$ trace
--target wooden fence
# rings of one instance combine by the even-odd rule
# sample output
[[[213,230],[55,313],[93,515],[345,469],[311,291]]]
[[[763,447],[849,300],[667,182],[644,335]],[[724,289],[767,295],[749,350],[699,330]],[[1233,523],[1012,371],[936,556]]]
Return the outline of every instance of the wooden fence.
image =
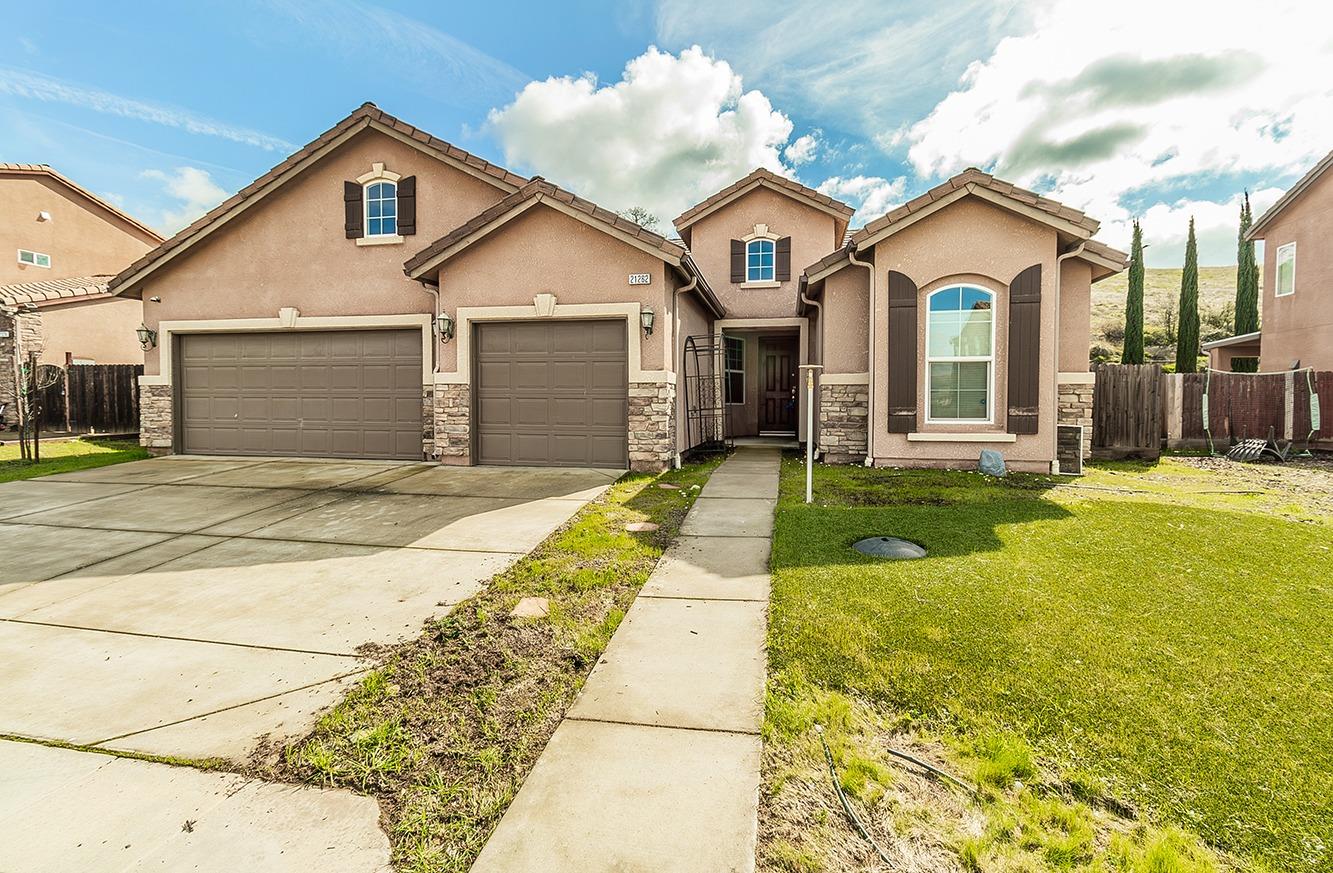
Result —
[[[1135,457],[1153,459],[1161,455],[1161,407],[1160,396],[1162,372],[1160,365],[1129,365],[1101,364],[1096,368],[1093,401],[1092,457],[1101,459]]]
[[[143,366],[130,364],[90,365],[75,364],[66,368],[66,376],[44,391],[42,403],[42,425],[44,430],[68,431],[86,433],[136,433],[139,428],[138,376],[143,373]]]
[[[1217,371],[1163,376],[1163,437],[1170,448],[1208,448],[1210,436],[1213,448],[1223,450],[1241,439],[1274,437],[1295,442],[1300,446],[1328,447],[1333,444],[1333,371],[1300,371],[1242,374]],[[1318,427],[1312,429],[1311,386],[1319,399],[1320,418]],[[1205,391],[1207,396],[1205,421]]]

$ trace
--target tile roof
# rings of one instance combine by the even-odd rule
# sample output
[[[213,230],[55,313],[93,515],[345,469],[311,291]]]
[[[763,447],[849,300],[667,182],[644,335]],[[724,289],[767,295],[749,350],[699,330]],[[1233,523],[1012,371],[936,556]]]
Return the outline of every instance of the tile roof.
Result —
[[[11,306],[19,306],[30,303],[35,304],[108,295],[107,284],[111,277],[106,275],[98,276],[80,277],[0,285],[0,304]]]
[[[684,212],[672,222],[678,230],[689,225],[703,213],[732,199],[756,183],[763,184],[823,208],[837,212],[849,220],[854,211],[853,207],[792,180],[762,168],[757,168],[745,177],[717,192]]]
[[[516,189],[525,184],[527,179],[483,159],[402,121],[368,102],[363,104],[328,130],[194,222],[130,265],[110,281],[110,289],[115,291],[145,269],[171,252],[195,241],[203,231],[224,215],[254,199],[273,181],[310,158],[323,147],[359,125],[381,124],[445,158],[467,165],[505,189]]]
[[[1333,163],[1333,152],[1330,152],[1288,190],[1267,210],[1254,223],[1247,234],[1247,239],[1262,238],[1259,232],[1293,201],[1321,176]]]
[[[31,176],[45,176],[57,181],[95,204],[107,212],[124,221],[154,239],[160,241],[164,238],[157,232],[102,198],[84,188],[46,164],[33,164],[0,162],[0,175]]]

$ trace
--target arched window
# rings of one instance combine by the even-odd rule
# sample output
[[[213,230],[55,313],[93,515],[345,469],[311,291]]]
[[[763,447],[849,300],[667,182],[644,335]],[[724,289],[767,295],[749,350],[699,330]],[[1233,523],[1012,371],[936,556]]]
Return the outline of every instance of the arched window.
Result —
[[[369,182],[365,187],[366,236],[393,236],[397,234],[397,184],[392,181],[383,180]]]
[[[746,282],[772,281],[775,279],[775,240],[761,238],[750,240],[746,245]]]
[[[981,288],[968,285],[956,285],[935,290],[928,296],[926,338],[927,374],[927,422],[989,422],[993,420],[994,349],[994,294]]]

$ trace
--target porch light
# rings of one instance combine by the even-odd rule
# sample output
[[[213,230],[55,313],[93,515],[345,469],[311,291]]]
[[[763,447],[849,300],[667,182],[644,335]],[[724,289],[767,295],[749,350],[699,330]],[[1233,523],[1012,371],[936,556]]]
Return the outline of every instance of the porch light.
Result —
[[[136,334],[141,347],[145,351],[149,350],[156,346],[158,333],[154,330],[147,327],[146,324],[142,323],[136,330]]]
[[[646,307],[641,310],[640,317],[641,325],[646,335],[652,335],[655,316],[654,312],[650,307]]]
[[[448,342],[454,337],[455,325],[454,317],[445,312],[441,312],[436,318],[437,327],[440,337],[443,342]]]

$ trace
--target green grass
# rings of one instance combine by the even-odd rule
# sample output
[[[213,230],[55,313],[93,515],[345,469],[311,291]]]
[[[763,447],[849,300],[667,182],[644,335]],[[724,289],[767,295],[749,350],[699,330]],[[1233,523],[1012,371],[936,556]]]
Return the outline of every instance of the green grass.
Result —
[[[1117,862],[1111,869],[1192,869],[1199,847],[1171,848],[1187,838],[1168,828],[1119,834],[1089,850],[1080,825],[1038,826],[1042,816],[1079,815],[1080,797],[1113,809],[1135,808],[1147,823],[1177,826],[1246,861],[1262,859],[1283,870],[1333,869],[1333,637],[1333,542],[1326,526],[1273,517],[1226,495],[1191,495],[1176,487],[1165,501],[1149,467],[1097,467],[1084,483],[1115,481],[1116,493],[1059,486],[1047,478],[1016,475],[999,482],[974,473],[817,467],[814,506],[802,504],[803,470],[787,461],[775,527],[769,654],[772,675],[767,730],[783,767],[796,768],[804,728],[823,710],[844,755],[876,757],[875,747],[897,731],[938,741],[943,756],[992,789],[990,817],[1015,816],[1029,834],[1054,827],[1072,842],[1062,849],[1052,832],[1040,840],[1042,864],[1054,870]],[[893,534],[925,545],[930,557],[914,562],[880,563],[851,551],[851,542],[873,534]],[[1004,869],[1005,852],[1036,852],[970,832],[958,838],[958,858],[986,849],[992,869]],[[1051,798],[1032,788],[997,790],[1032,780],[1055,787],[1063,811],[1037,809]],[[1173,471],[1166,469],[1206,491],[1211,480],[1205,471]],[[1151,861],[1151,853],[1175,853],[1179,868]]]
[[[492,579],[482,592],[428,625],[417,639],[373,653],[378,665],[305,737],[253,769],[257,776],[348,787],[377,797],[391,842],[396,870],[417,873],[467,870],[522,783],[681,522],[714,465],[709,463],[653,476],[635,474],[623,478],[515,565]],[[550,610],[546,618],[514,619],[509,613],[522,597],[548,597]],[[644,520],[660,525],[654,533],[628,533],[624,526]],[[679,489],[658,489],[660,483],[679,484]]]
[[[148,450],[131,441],[87,438],[45,442],[40,445],[41,461],[37,463],[20,459],[20,448],[17,442],[0,446],[0,482],[19,480],[110,465],[149,457]]]

